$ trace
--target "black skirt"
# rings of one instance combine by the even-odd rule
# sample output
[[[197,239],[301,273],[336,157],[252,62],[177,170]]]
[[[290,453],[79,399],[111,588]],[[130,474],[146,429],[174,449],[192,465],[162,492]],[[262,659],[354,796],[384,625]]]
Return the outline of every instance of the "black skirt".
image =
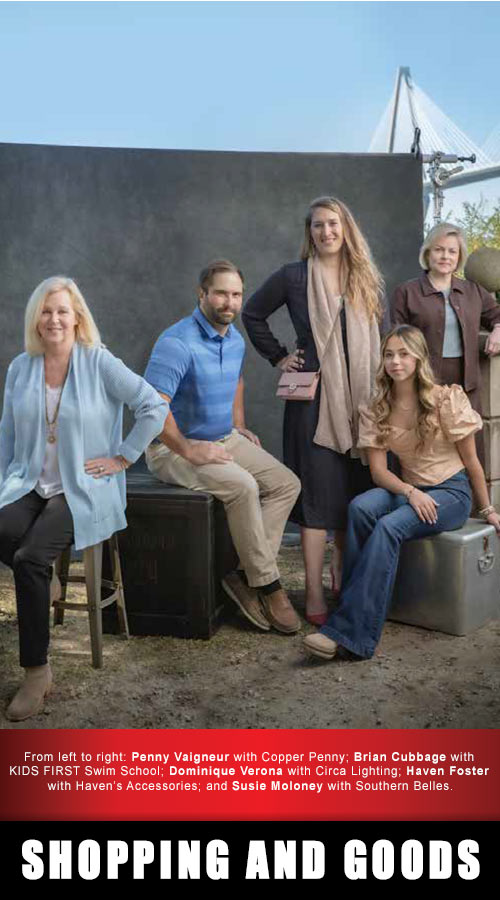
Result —
[[[312,401],[286,401],[284,420],[283,449],[284,463],[301,479],[302,491],[290,515],[291,521],[304,527],[332,530],[345,530],[347,523],[347,508],[350,501],[357,495],[374,487],[368,466],[364,466],[359,459],[352,459],[349,453],[341,454],[316,444],[313,440],[318,421],[319,413],[321,382]]]

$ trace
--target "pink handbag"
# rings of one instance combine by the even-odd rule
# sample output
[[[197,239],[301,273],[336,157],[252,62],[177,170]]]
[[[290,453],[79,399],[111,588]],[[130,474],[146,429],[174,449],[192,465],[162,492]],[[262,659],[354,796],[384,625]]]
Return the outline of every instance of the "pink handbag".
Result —
[[[279,380],[276,395],[278,397],[285,400],[293,400],[310,401],[314,399],[319,381],[320,371],[314,372],[287,372],[282,374]]]

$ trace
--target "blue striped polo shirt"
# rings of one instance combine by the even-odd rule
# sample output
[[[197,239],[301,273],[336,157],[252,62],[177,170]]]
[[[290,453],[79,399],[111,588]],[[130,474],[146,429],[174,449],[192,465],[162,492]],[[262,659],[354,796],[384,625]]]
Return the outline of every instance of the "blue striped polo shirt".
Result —
[[[244,340],[238,331],[230,324],[224,336],[220,335],[207,320],[200,309],[196,308],[193,314],[181,320],[163,332],[154,346],[144,377],[156,389],[171,398],[170,407],[180,431],[188,438],[215,441],[229,434],[233,426],[233,402],[241,372],[245,349]]]

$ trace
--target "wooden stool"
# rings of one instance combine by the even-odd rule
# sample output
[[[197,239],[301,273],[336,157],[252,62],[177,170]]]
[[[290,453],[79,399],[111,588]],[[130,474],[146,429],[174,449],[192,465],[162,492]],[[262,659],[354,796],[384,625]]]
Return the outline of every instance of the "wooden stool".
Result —
[[[60,556],[55,565],[55,572],[61,583],[61,595],[59,599],[54,599],[52,604],[54,608],[54,625],[63,623],[65,610],[87,610],[89,614],[90,635],[93,667],[100,669],[103,665],[102,638],[102,609],[116,601],[118,621],[120,632],[128,638],[129,632],[125,605],[117,536],[114,535],[106,541],[84,549],[83,554],[84,575],[69,575],[71,547],[67,548]],[[67,585],[73,583],[86,584],[87,602],[66,602]],[[102,559],[104,542],[108,545],[111,567],[111,580],[102,578]],[[103,588],[111,589],[111,594],[103,599],[102,595]]]

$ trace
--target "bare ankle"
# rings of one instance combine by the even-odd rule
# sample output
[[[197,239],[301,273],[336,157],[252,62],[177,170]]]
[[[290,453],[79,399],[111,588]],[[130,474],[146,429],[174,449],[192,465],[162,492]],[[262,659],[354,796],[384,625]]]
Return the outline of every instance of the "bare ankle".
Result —
[[[314,613],[321,613],[327,611],[327,606],[324,597],[323,590],[319,591],[309,591],[306,589],[305,601],[306,611]]]

